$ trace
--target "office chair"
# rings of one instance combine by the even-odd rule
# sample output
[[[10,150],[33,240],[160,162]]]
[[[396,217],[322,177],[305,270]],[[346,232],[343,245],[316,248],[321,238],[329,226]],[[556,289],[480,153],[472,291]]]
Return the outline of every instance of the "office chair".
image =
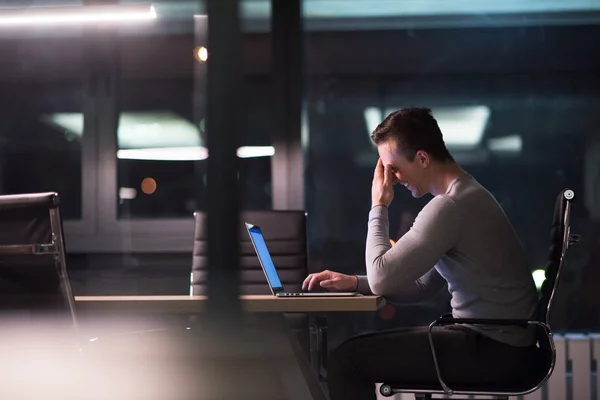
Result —
[[[308,274],[307,265],[308,261],[306,227],[306,215],[305,211],[289,210],[257,210],[240,212],[239,244],[231,242],[231,250],[239,252],[240,284],[240,293],[244,295],[265,295],[272,294],[261,266],[245,227],[244,221],[260,226],[283,284],[287,291],[300,291],[303,281]],[[207,282],[208,254],[207,238],[209,234],[206,230],[207,216],[205,212],[198,211],[194,213],[195,227],[192,268],[191,291],[194,295],[206,295]],[[310,347],[308,334],[309,326],[309,319],[305,313],[284,313],[285,317],[304,350],[308,352]]]
[[[4,377],[0,389],[0,398],[65,398],[66,392],[73,393],[72,380],[79,381],[83,372],[80,345],[74,299],[72,294],[65,263],[65,252],[59,206],[59,197],[57,193],[37,193],[33,194],[7,195],[0,196],[0,373]]]
[[[438,381],[433,380],[426,385],[416,385],[409,382],[385,382],[380,387],[380,393],[386,397],[392,396],[397,393],[414,393],[416,399],[431,399],[433,395],[453,395],[494,396],[498,399],[507,400],[509,396],[520,396],[534,391],[542,387],[549,378],[554,368],[556,356],[552,331],[550,327],[550,313],[554,297],[560,278],[566,254],[570,246],[579,242],[580,236],[570,233],[570,218],[572,205],[575,195],[574,190],[564,189],[560,193],[556,200],[551,233],[551,243],[549,251],[549,258],[538,304],[539,315],[534,320],[476,319],[472,318],[464,319],[454,318],[450,315],[441,316],[429,325],[428,337]],[[501,382],[483,388],[475,382],[471,385],[448,385],[440,372],[432,331],[435,326],[453,325],[451,324],[475,324],[523,326],[533,325],[537,327],[537,340],[542,354],[541,366],[538,374],[520,382]]]
[[[77,320],[75,310],[75,304],[66,268],[64,243],[59,206],[59,195],[55,192],[0,196],[0,314],[11,318],[16,317],[22,322],[24,316],[33,323],[36,318],[50,318],[68,328],[77,328]]]
[[[266,278],[245,227],[244,222],[255,224],[261,227],[274,262],[286,290],[293,291],[300,291],[302,283],[307,275],[307,250],[306,227],[306,215],[304,211],[275,210],[266,210],[262,211],[244,211],[240,212],[239,237],[239,243],[231,243],[231,251],[239,251],[240,285],[241,294],[257,295],[262,294],[271,294]],[[193,294],[197,295],[206,294],[208,252],[207,240],[210,233],[206,231],[207,215],[203,211],[194,212],[195,226],[192,271],[192,286]]]

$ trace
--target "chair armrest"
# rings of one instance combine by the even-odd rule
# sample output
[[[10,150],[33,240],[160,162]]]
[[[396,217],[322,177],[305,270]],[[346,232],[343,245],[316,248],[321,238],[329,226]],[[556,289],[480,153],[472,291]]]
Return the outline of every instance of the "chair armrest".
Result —
[[[455,318],[444,315],[435,320],[434,326],[439,326],[457,324],[481,324],[488,325],[511,326],[516,326],[527,327],[531,322],[527,320],[515,319],[496,319],[474,318]]]

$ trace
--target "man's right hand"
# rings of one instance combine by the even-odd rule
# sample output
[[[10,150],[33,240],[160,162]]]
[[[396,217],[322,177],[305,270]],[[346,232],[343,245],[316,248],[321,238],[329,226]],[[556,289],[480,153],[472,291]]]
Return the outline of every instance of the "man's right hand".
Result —
[[[302,289],[310,291],[318,286],[335,291],[356,291],[358,287],[358,278],[355,276],[346,275],[341,273],[326,270],[321,272],[311,274],[303,281]]]

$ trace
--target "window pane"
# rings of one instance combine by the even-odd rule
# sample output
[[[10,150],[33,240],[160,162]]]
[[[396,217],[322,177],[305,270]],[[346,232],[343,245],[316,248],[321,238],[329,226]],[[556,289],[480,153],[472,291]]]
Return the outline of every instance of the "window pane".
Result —
[[[191,81],[182,80],[126,81],[122,87],[122,104],[117,132],[118,210],[118,218],[147,218],[190,217],[195,210],[203,208],[202,200],[206,186],[202,181],[206,168],[205,154],[201,147],[201,129],[195,125],[192,119],[192,92]]]
[[[204,209],[206,205],[206,167],[208,154],[201,137],[203,122],[197,129],[191,120],[171,110],[161,110],[121,112],[119,120],[118,143],[118,157],[119,218],[138,218],[189,217],[194,211]],[[240,160],[239,176],[242,204],[245,209],[269,209],[271,205],[271,156],[273,152],[267,138],[261,140],[261,136],[268,136],[268,129],[261,130],[261,126],[269,121],[264,120],[257,125],[246,125],[242,130],[244,145],[237,150]],[[139,132],[139,142],[127,138],[135,138]],[[245,120],[252,120],[254,116],[250,116]]]
[[[124,56],[120,91],[120,109],[117,133],[118,218],[189,218],[194,211],[206,208],[206,159],[209,155],[206,146],[206,137],[211,133],[205,131],[206,60],[210,55],[205,38],[206,17],[195,16],[195,34],[165,36],[155,41],[151,52],[144,53],[132,51],[138,47],[135,37],[124,39],[121,44]],[[239,177],[242,208],[247,209],[271,209],[271,164],[270,157],[273,153],[270,137],[270,79],[246,72],[240,94],[243,113],[238,116],[240,129],[238,155],[240,159]],[[250,41],[251,48],[256,49],[256,44]],[[145,46],[147,42],[141,41],[138,46]]]
[[[81,174],[82,170],[81,143],[83,132],[82,93],[81,86],[70,84],[10,83],[0,80],[0,194],[15,194],[52,191],[58,192],[62,201],[61,211],[64,219],[82,219],[82,189]]]

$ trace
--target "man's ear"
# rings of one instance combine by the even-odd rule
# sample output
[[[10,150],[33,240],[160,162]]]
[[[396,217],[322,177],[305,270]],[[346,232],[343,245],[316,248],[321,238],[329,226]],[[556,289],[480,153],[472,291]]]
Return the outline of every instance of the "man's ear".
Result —
[[[429,154],[424,151],[420,150],[416,153],[415,159],[419,164],[421,167],[426,168],[428,167],[431,161]]]

